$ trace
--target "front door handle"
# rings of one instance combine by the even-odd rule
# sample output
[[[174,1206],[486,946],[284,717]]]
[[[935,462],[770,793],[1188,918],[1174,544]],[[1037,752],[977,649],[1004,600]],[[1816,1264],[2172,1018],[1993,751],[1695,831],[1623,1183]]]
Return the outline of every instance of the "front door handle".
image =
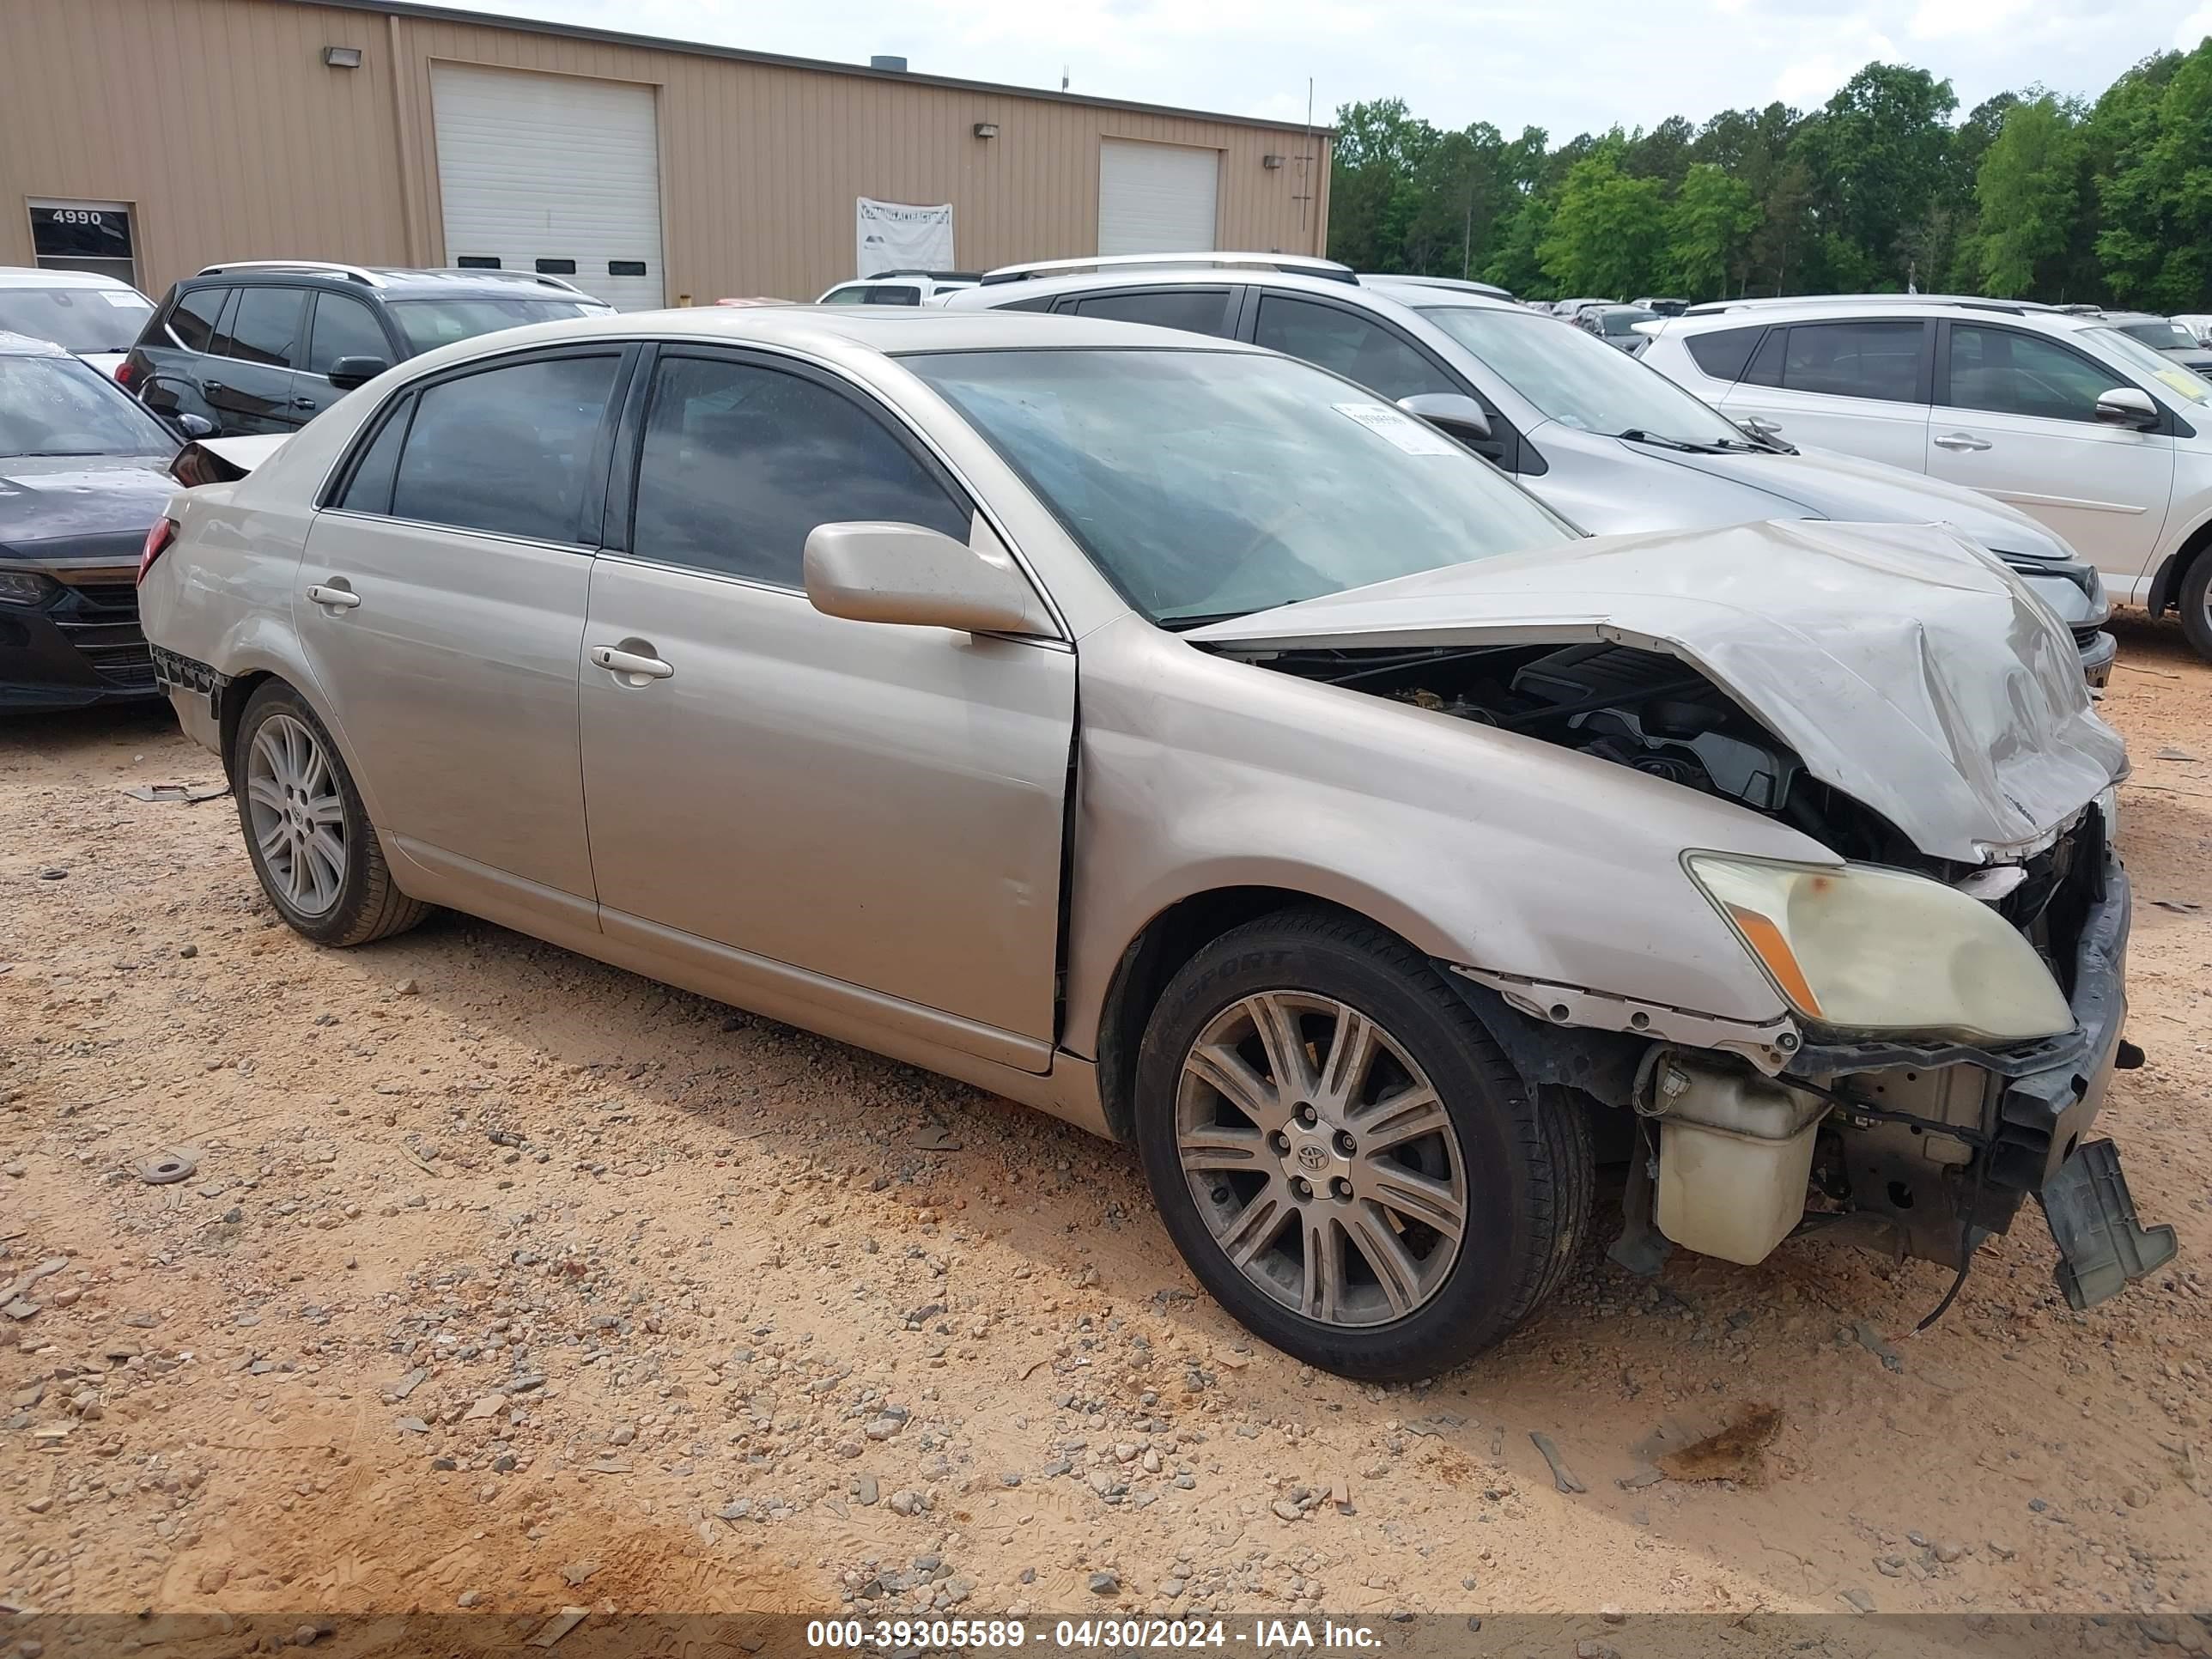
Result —
[[[593,665],[609,672],[633,685],[641,685],[651,680],[672,678],[675,671],[671,665],[655,656],[605,646],[590,647],[589,656]]]
[[[296,409],[313,410],[318,407],[317,400],[311,397],[298,397],[291,400],[291,406]]]
[[[314,604],[336,611],[358,607],[362,602],[361,597],[346,586],[317,584],[309,586],[305,591],[307,598]]]
[[[1990,441],[1970,434],[1954,433],[1935,437],[1931,441],[1937,447],[1954,451],[1985,451],[1993,447]]]
[[[220,396],[227,393],[229,389],[225,383],[210,380],[204,381],[202,387],[204,392],[210,397]]]

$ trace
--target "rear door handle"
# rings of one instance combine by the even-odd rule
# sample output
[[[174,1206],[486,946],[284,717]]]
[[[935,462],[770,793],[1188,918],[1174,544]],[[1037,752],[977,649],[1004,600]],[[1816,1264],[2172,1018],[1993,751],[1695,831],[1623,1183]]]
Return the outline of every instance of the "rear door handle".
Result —
[[[225,383],[214,380],[206,380],[202,383],[204,393],[210,395],[219,395],[226,393],[229,389]]]
[[[1954,451],[1985,451],[1993,447],[1990,441],[1970,434],[1954,433],[1933,438],[1932,442],[1938,447]]]
[[[299,397],[291,400],[291,406],[296,409],[313,410],[318,407],[317,400],[311,397]]]
[[[635,685],[644,684],[647,680],[672,678],[675,671],[672,665],[654,656],[629,652],[606,646],[590,647],[589,657],[593,665],[609,672]]]
[[[362,602],[360,596],[343,586],[317,584],[309,586],[305,591],[307,598],[313,603],[336,611],[358,607]]]

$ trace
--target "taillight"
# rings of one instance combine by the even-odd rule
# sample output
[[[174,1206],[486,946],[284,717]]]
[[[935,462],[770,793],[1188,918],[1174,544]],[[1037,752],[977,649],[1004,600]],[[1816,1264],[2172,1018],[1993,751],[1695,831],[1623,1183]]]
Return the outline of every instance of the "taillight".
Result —
[[[164,517],[156,520],[148,532],[143,545],[136,579],[142,585],[155,562],[173,543],[179,526],[175,520]]]
[[[129,389],[136,377],[136,371],[128,358],[116,364],[112,376],[118,385]]]

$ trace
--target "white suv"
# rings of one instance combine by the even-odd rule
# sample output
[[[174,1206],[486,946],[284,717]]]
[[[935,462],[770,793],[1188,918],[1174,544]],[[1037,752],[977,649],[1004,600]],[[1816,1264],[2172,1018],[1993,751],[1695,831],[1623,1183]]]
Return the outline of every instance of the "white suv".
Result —
[[[981,273],[896,269],[836,285],[819,296],[816,303],[826,305],[871,304],[912,307],[941,303],[949,295],[977,284]]]
[[[2147,606],[2154,615],[2179,607],[2191,645],[2212,659],[2212,382],[2122,332],[2100,314],[2074,315],[2022,302],[1855,296],[1701,309],[1656,328],[1642,359],[1740,422],[1758,422],[1798,446],[1817,446],[1914,470],[1985,492],[2037,516],[2100,567],[2113,599]]]

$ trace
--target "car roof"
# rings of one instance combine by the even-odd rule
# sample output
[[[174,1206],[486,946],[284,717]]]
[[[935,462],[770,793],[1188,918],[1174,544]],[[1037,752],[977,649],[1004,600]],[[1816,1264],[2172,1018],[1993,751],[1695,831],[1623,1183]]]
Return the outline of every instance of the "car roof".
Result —
[[[71,355],[58,343],[38,337],[6,331],[0,331],[0,356],[52,356],[68,357]]]
[[[1082,256],[1028,262],[996,267],[981,274],[984,287],[1010,283],[1028,283],[1038,279],[1077,273],[1103,275],[1159,268],[1301,272],[1327,277],[1340,284],[1356,284],[1359,279],[1351,268],[1334,260],[1310,256],[1228,250],[1186,250],[1135,254]]]
[[[0,288],[80,289],[137,292],[130,283],[105,274],[48,268],[0,266]]]
[[[1414,309],[1474,309],[1501,310],[1536,315],[1530,308],[1497,291],[1489,291],[1480,287],[1391,275],[1362,276],[1361,287]]]
[[[771,345],[841,360],[919,352],[1009,349],[1142,348],[1262,354],[1254,346],[1177,330],[1107,320],[1000,310],[954,310],[945,307],[829,307],[805,304],[781,304],[738,308],[711,307],[593,315],[525,326],[453,343],[409,362],[410,372],[542,344],[598,338],[675,340]]]
[[[1451,291],[1476,293],[1504,299],[1515,298],[1510,290],[1498,285],[1468,279],[1457,279],[1412,273],[1360,272],[1359,279],[1363,285],[1395,282],[1400,284]]]
[[[1026,278],[964,289],[947,299],[944,308],[969,315],[981,309],[1012,307],[1020,301],[1067,294],[1199,285],[1210,287],[1254,286],[1356,302],[1361,295],[1396,301],[1378,285],[1270,269],[1163,264],[1139,268],[1101,270]],[[1444,291],[1434,290],[1441,300]]]
[[[1669,336],[1729,328],[1876,316],[1897,320],[1932,317],[1985,321],[1991,313],[2009,317],[2016,322],[2053,330],[2072,330],[2102,325],[2109,320],[2107,313],[2072,314],[2033,302],[1948,296],[1852,295],[1808,296],[1745,302],[1729,309],[1695,307],[1682,316],[1666,319]]]
[[[360,295],[382,295],[387,297],[419,297],[426,291],[449,297],[493,298],[532,297],[547,300],[600,302],[565,280],[544,278],[532,272],[349,265],[331,261],[270,259],[232,261],[209,265],[183,279],[183,284],[210,284],[329,283]],[[411,296],[394,290],[416,290]]]

